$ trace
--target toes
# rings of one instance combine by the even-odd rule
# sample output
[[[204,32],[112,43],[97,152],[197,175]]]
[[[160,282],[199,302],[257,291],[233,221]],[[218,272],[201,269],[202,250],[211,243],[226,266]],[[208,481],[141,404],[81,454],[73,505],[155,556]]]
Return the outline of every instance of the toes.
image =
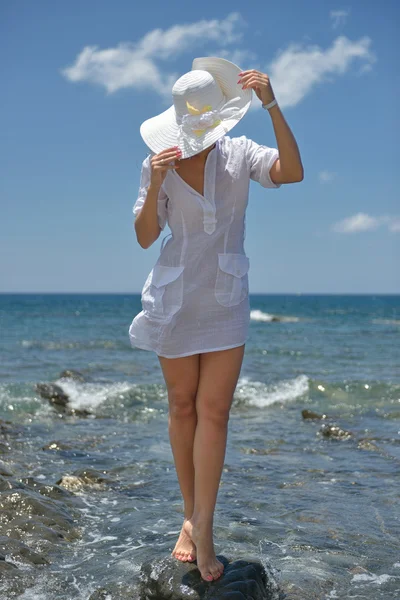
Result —
[[[215,574],[214,572],[214,579],[218,579],[223,573],[223,569],[219,569]]]

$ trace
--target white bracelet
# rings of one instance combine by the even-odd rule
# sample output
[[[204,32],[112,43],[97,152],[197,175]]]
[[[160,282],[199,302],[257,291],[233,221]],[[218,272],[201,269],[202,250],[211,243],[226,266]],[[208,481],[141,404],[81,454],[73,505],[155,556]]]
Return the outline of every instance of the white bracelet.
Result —
[[[264,109],[268,109],[268,110],[274,106],[277,105],[277,101],[275,98],[273,101],[268,104],[262,104],[262,108]]]

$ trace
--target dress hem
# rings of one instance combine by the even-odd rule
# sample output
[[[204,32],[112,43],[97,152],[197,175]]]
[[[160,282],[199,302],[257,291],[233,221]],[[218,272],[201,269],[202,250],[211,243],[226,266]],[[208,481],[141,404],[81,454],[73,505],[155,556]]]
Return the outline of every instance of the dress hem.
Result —
[[[135,343],[135,344],[131,343],[132,346],[145,350],[155,352],[159,356],[166,358],[179,358],[202,353],[217,351],[225,350],[241,346],[247,342],[249,338],[247,337],[243,342],[230,345],[218,348],[204,349],[206,350],[190,351],[190,352],[177,355],[171,355],[159,354],[155,349],[145,345],[145,344],[140,345]]]

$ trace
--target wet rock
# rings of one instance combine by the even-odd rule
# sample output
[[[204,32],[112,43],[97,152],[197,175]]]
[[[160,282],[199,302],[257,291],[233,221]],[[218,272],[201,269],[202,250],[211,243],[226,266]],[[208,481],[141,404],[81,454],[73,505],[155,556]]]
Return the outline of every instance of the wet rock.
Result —
[[[363,450],[374,451],[378,451],[380,452],[381,450],[375,443],[366,438],[363,438],[358,441],[358,448]]]
[[[0,419],[0,435],[6,440],[13,436],[17,435],[23,431],[23,427],[19,425],[14,424],[12,421]]]
[[[231,562],[223,556],[219,555],[217,557],[224,565],[224,573],[219,579],[209,582],[203,580],[196,563],[181,562],[170,556],[158,561],[148,562],[142,565],[140,577],[141,581],[140,600],[191,600],[195,599],[210,600],[272,600],[276,583],[270,582],[264,567],[258,560],[250,559],[241,559]]]
[[[69,401],[69,397],[58,384],[37,383],[35,387],[40,396],[45,399],[50,401],[53,405],[57,405],[61,406],[66,407]]]
[[[65,475],[56,483],[59,485],[68,490],[80,489],[84,486],[100,487],[104,487],[105,484],[110,485],[115,483],[112,479],[108,477],[103,473],[94,469],[86,468],[76,470],[72,475]]]
[[[4,442],[0,441],[0,454],[4,454],[9,452],[11,451],[11,447],[9,443],[8,442]]]
[[[11,520],[6,525],[0,526],[0,535],[15,539],[22,540],[25,542],[29,539],[37,541],[46,540],[52,544],[56,544],[65,541],[70,541],[71,538],[67,532],[58,531],[53,528],[46,525],[39,518],[23,517],[19,517]]]
[[[64,450],[73,450],[72,446],[69,445],[64,442],[54,440],[42,447],[42,450],[53,450],[57,451]]]
[[[9,477],[5,477],[1,475],[0,476],[0,491],[4,491],[14,489],[20,489],[24,487],[22,484]]]
[[[66,369],[61,372],[59,376],[59,379],[71,379],[75,381],[84,382],[86,381],[85,377],[78,371],[71,369]]]
[[[41,397],[49,401],[55,410],[62,414],[73,416],[86,417],[93,414],[90,410],[73,408],[69,406],[69,397],[60,386],[56,384],[39,383],[34,386]]]
[[[273,454],[277,454],[279,453],[279,449],[275,448],[266,448],[268,449],[262,448],[258,448],[260,449],[254,448],[243,448],[241,449],[244,454],[264,455]]]
[[[32,550],[24,543],[18,540],[12,539],[6,536],[0,536],[0,552],[13,560],[34,565],[38,565],[49,564],[49,561],[42,555]]]
[[[348,431],[344,430],[338,426],[333,424],[326,424],[321,427],[320,433],[326,438],[335,439],[346,440],[352,437],[352,433]]]
[[[8,476],[12,476],[12,473],[2,461],[0,461],[0,475],[8,477]]]
[[[12,433],[12,422],[1,419],[0,420],[0,432],[3,436],[4,435],[8,433]]]
[[[303,419],[312,419],[319,420],[326,419],[328,415],[324,414],[319,414],[307,409],[303,409],[302,411],[302,415]]]
[[[0,509],[2,513],[11,513],[13,518],[18,516],[33,515],[50,518],[63,524],[68,523],[72,526],[73,518],[65,505],[36,494],[26,489],[22,490],[11,490],[0,493]]]
[[[103,588],[101,588],[97,590],[90,595],[89,600],[108,600],[110,597],[110,593],[107,589]]]
[[[27,477],[25,478],[20,478],[18,481],[28,488],[33,490],[42,495],[55,500],[63,500],[67,499],[74,498],[74,495],[70,492],[56,484],[52,484],[44,483],[38,480],[33,477]]]
[[[0,580],[5,578],[9,579],[10,575],[16,576],[20,576],[20,573],[16,565],[14,565],[14,564],[4,560],[0,560]]]

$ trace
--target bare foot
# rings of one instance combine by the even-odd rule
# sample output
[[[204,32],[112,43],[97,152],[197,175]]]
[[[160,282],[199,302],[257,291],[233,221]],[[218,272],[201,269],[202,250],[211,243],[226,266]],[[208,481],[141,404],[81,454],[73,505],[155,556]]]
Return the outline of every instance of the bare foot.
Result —
[[[216,558],[213,541],[212,526],[194,525],[189,518],[184,524],[183,527],[185,531],[195,544],[197,549],[197,565],[200,571],[202,578],[206,581],[211,581],[219,578],[222,574],[224,570],[224,565]]]
[[[173,551],[171,555],[183,562],[193,562],[196,558],[196,547],[192,540],[188,534],[185,530],[185,523],[187,519],[185,519],[182,528],[180,535]]]

